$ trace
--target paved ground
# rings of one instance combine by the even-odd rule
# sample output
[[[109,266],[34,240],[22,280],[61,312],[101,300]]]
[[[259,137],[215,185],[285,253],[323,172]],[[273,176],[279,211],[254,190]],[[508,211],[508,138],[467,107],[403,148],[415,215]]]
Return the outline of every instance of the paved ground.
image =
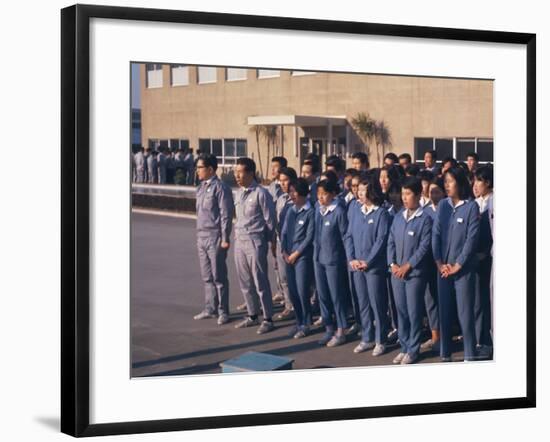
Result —
[[[217,326],[215,320],[194,321],[192,316],[201,311],[203,304],[203,293],[196,250],[195,220],[134,213],[132,217],[132,289],[131,298],[132,376],[151,376],[220,373],[220,363],[247,351],[260,351],[294,358],[294,369],[352,366],[389,365],[398,351],[395,346],[382,357],[374,357],[368,352],[357,355],[352,351],[357,343],[357,338],[337,348],[320,347],[317,342],[323,330],[319,329],[304,339],[297,340],[286,337],[294,323],[290,320],[276,322],[277,330],[261,336],[256,334],[256,328],[235,330],[234,325],[243,315],[234,309],[243,300],[238,287],[232,250],[228,257],[230,280],[230,305],[232,322],[223,326]],[[422,354],[420,363],[435,362],[439,360],[434,354]],[[457,351],[453,356],[461,361],[462,353]]]

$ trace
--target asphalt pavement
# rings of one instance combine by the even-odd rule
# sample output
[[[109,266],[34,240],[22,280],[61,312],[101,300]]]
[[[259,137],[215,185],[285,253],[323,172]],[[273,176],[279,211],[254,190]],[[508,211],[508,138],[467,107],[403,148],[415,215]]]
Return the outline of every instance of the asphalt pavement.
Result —
[[[221,372],[220,363],[249,351],[265,352],[294,359],[293,369],[303,369],[382,365],[390,365],[398,350],[397,345],[390,347],[384,355],[377,357],[372,356],[370,351],[354,355],[353,349],[359,341],[358,336],[337,348],[320,347],[317,342],[324,330],[320,328],[314,329],[312,334],[302,339],[291,339],[288,335],[294,324],[293,320],[275,321],[276,330],[263,335],[256,334],[257,327],[235,330],[234,325],[244,316],[244,312],[236,312],[235,307],[244,301],[238,285],[232,248],[228,256],[230,287],[230,323],[218,327],[215,319],[194,320],[193,316],[203,310],[204,296],[196,247],[195,220],[137,213],[132,213],[131,284],[131,356],[133,377],[176,375],[191,375]],[[440,362],[434,353],[423,353],[418,363]],[[457,360],[462,360],[462,352],[458,351],[452,355]],[[270,274],[273,289],[275,288],[274,275]],[[276,313],[283,308],[277,307]],[[269,267],[273,269],[272,260]]]

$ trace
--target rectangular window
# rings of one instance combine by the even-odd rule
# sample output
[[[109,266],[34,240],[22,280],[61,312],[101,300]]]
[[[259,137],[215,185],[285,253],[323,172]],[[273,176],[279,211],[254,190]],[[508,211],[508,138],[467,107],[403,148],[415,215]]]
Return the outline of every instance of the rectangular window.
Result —
[[[172,151],[178,150],[180,146],[179,139],[170,139],[170,141],[169,146]]]
[[[166,147],[164,148],[168,147],[169,143],[169,140],[165,139],[163,140],[159,140],[159,146],[162,147]]]
[[[171,86],[184,86],[189,85],[189,67],[186,65],[171,65]]]
[[[468,153],[475,152],[478,154],[480,163],[494,162],[493,152],[494,146],[493,139],[489,138],[414,138],[415,150],[415,162],[419,163],[423,163],[424,154],[427,150],[431,150],[435,147],[439,164],[445,157],[450,157],[454,158],[458,161],[466,161]]]
[[[231,138],[229,139],[199,139],[199,147],[202,153],[210,153],[216,156],[218,160],[218,165],[223,166],[234,165],[239,157],[247,156],[247,139],[235,139]]]
[[[453,139],[448,139],[435,139],[435,148],[437,155],[438,162],[442,161],[445,157],[453,157]]]
[[[459,138],[456,143],[456,159],[459,161],[466,161],[467,157],[467,154],[471,152],[475,152],[475,139],[471,139]]]
[[[494,143],[492,139],[477,139],[477,153],[479,157],[480,162],[494,162]]]
[[[260,69],[257,70],[257,75],[259,79],[268,78],[272,78],[279,77],[280,75],[280,70]]]
[[[157,139],[149,139],[148,142],[148,148],[151,149],[156,149],[156,148],[159,144],[159,140]]]
[[[247,69],[231,68],[227,68],[226,71],[226,79],[227,81],[231,81],[246,80],[247,78]]]
[[[294,76],[299,76],[312,75],[316,74],[316,72],[310,71],[291,71],[291,75]]]
[[[434,149],[434,142],[433,138],[414,138],[415,153],[414,151],[415,157],[415,161],[420,163],[424,163],[424,156],[425,152],[430,151]]]
[[[148,63],[146,66],[146,88],[161,88],[163,85],[163,75],[162,64],[155,64]]]
[[[217,68],[215,67],[211,67],[199,66],[198,69],[198,83],[200,84],[215,83],[217,80]]]
[[[201,153],[210,154],[212,153],[211,146],[211,140],[209,139],[199,139],[199,148],[201,152]]]
[[[180,148],[184,150],[189,149],[189,140],[185,139],[180,139]]]

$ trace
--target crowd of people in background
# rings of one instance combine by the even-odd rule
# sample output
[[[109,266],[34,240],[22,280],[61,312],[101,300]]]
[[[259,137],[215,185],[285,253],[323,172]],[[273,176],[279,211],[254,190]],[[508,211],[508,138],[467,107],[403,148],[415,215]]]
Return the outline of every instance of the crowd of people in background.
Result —
[[[135,154],[131,154],[132,176],[133,183],[166,184],[192,185],[196,184],[195,161],[192,148],[171,150],[169,147],[159,146],[157,149],[151,148],[144,149],[142,146]]]
[[[469,153],[465,164],[450,157],[438,162],[436,151],[427,151],[422,165],[413,164],[409,154],[385,154],[383,167],[371,168],[367,154],[358,151],[352,155],[352,168],[346,169],[345,161],[337,156],[328,156],[322,172],[318,155],[309,154],[299,172],[288,166],[285,157],[273,157],[271,164],[272,181],[268,187],[261,186],[256,178],[256,166],[251,158],[238,158],[234,171],[239,189],[234,200],[230,188],[216,176],[217,160],[212,154],[199,156],[196,167],[200,184],[197,191],[197,222],[199,258],[205,289],[205,308],[194,319],[217,318],[219,326],[229,322],[229,294],[226,258],[233,238],[238,281],[244,302],[236,308],[247,313],[234,327],[241,328],[259,325],[258,335],[274,330],[273,304],[278,302],[285,306],[277,319],[296,319],[290,338],[299,339],[308,335],[313,327],[322,326],[326,330],[318,344],[329,347],[344,345],[354,335],[360,335],[360,342],[353,349],[354,354],[372,350],[372,356],[384,355],[389,345],[398,343],[400,350],[392,362],[407,365],[418,361],[421,351],[437,351],[442,361],[451,361],[452,352],[462,345],[465,361],[492,358],[492,289],[493,169],[491,164],[479,166],[477,153]],[[267,258],[270,250],[274,258],[277,289],[274,297],[269,283]]]

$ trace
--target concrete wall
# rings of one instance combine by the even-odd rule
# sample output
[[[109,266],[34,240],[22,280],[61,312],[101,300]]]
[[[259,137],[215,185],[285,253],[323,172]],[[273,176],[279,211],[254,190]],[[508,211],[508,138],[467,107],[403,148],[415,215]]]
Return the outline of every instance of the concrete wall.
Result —
[[[247,117],[257,115],[321,115],[344,116],[350,121],[358,112],[367,112],[376,120],[384,120],[391,130],[393,145],[391,150],[397,154],[407,152],[414,154],[414,137],[493,137],[493,82],[488,80],[468,80],[357,74],[317,73],[313,75],[295,76],[289,71],[282,71],[279,78],[257,79],[256,69],[249,69],[247,81],[225,81],[225,68],[217,68],[217,83],[197,85],[197,68],[189,66],[189,86],[170,87],[170,65],[163,65],[163,87],[152,89],[146,87],[145,65],[141,65],[142,140],[145,147],[149,138],[169,139],[174,138],[189,138],[191,148],[198,148],[198,138],[246,138],[248,142],[248,154],[256,159],[258,154],[255,136],[245,122]],[[285,138],[284,154],[289,158],[289,166],[299,166],[299,157],[294,155],[294,142],[293,127],[284,128]],[[325,127],[298,129],[298,136],[326,137]],[[363,148],[361,140],[353,133],[349,143],[352,152]],[[260,148],[264,169],[267,158],[266,145],[262,142]],[[344,128],[334,128],[334,137],[346,136]],[[371,163],[376,163],[373,147],[371,148]]]

